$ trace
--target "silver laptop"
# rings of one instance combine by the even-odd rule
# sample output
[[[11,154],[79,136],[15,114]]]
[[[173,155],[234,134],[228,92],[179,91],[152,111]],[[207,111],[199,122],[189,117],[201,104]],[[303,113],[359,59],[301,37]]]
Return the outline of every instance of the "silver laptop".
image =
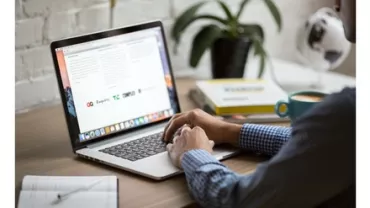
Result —
[[[180,112],[180,108],[163,29],[162,23],[157,21],[137,25],[56,41],[51,44],[51,50],[72,147],[75,154],[88,159],[154,179],[159,180],[181,173],[170,161],[166,149],[166,145],[162,140],[162,135],[165,125],[173,115]],[[214,156],[219,160],[224,159],[236,153],[235,148],[220,148],[215,148]]]

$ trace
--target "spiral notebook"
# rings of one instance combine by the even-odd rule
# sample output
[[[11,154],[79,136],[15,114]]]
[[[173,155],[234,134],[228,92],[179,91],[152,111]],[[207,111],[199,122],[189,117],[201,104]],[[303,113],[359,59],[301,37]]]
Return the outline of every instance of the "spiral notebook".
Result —
[[[83,207],[94,208],[118,208],[118,178],[115,176],[71,176],[73,177],[65,176],[24,176],[22,183],[22,189],[19,197],[18,208],[79,208]]]

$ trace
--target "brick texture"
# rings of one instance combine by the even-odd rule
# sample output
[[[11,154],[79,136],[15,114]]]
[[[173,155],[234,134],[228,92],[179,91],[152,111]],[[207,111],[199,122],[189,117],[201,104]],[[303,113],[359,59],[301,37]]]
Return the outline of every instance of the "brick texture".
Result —
[[[170,0],[119,0],[116,8],[114,12],[114,23],[115,27],[147,21],[154,20],[165,20],[170,18],[171,7]]]
[[[109,4],[105,3],[106,4],[101,4],[91,7],[84,9],[83,9],[78,13],[77,18],[79,29],[82,33],[94,32],[106,29],[110,28],[109,27]]]
[[[23,5],[22,7],[23,3],[22,0],[15,0],[15,19],[19,19],[23,18]]]
[[[36,46],[41,44],[43,39],[43,30],[44,20],[41,16],[36,18],[26,19],[16,21],[15,28],[15,45],[16,49],[19,48],[25,47]]]
[[[64,0],[60,1],[56,0],[28,0],[23,2],[24,10],[25,14],[30,17],[37,16],[44,16],[57,12],[70,10],[75,8],[75,0]]]
[[[16,52],[15,55],[15,81],[17,82],[19,81],[27,78],[24,74],[25,70],[23,70],[23,56],[22,58],[21,52]]]
[[[24,51],[22,55],[23,63],[23,69],[24,69],[29,72],[30,77],[37,77],[41,76],[46,73],[52,71],[53,66],[50,51],[48,46],[44,46],[40,47],[34,48]]]
[[[76,12],[72,11],[68,11],[66,12],[61,12],[53,14],[52,14],[46,18],[44,34],[44,38],[46,41],[50,41],[63,38],[74,35],[77,33],[77,29]]]

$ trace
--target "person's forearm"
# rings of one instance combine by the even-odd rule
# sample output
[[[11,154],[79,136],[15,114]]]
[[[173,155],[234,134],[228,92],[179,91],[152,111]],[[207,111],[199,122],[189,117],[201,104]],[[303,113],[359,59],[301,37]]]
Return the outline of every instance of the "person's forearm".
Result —
[[[276,154],[280,149],[289,139],[291,135],[291,128],[285,127],[264,125],[252,124],[246,124],[242,125],[234,124],[230,124],[225,127],[225,142],[233,145],[238,146],[245,149],[271,156]]]
[[[239,143],[240,133],[243,126],[239,124],[236,124],[228,123],[224,128],[222,132],[225,134],[221,137],[224,138],[223,143],[231,144],[235,146],[239,146]]]

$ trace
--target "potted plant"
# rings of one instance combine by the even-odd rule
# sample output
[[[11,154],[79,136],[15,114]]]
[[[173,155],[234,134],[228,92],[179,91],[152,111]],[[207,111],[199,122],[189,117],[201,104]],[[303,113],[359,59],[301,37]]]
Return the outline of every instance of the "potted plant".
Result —
[[[183,33],[190,24],[198,20],[211,20],[211,23],[203,26],[193,39],[191,53],[189,63],[191,67],[195,68],[206,50],[211,48],[211,62],[213,78],[239,78],[243,77],[248,53],[251,46],[254,48],[254,55],[260,57],[260,65],[258,75],[259,79],[263,74],[267,55],[263,46],[264,36],[263,28],[258,24],[245,24],[240,21],[241,15],[246,5],[251,0],[242,0],[238,12],[233,14],[226,3],[220,0],[215,0],[226,14],[226,18],[222,18],[217,16],[206,14],[197,14],[198,10],[204,5],[211,1],[202,1],[192,6],[185,11],[176,19],[171,31],[171,37],[175,43],[175,54],[179,44]],[[273,2],[273,0],[260,0],[265,3],[273,17],[277,25],[278,31],[280,31],[282,26],[282,22],[279,10]]]

